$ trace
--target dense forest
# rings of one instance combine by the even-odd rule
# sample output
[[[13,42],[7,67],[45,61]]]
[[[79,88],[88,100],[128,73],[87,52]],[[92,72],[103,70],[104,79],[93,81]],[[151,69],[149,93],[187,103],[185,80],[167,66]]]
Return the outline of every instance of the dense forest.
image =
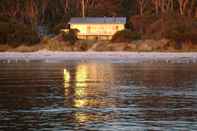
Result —
[[[68,22],[71,17],[82,16],[82,1],[85,5],[85,16],[123,16],[127,17],[127,28],[134,30],[141,33],[144,38],[158,39],[162,37],[174,37],[173,33],[176,32],[175,34],[181,33],[179,36],[178,40],[186,39],[195,40],[195,36],[197,35],[197,21],[196,23],[197,15],[197,0],[83,0],[17,0],[0,0],[0,43],[17,43],[21,42],[32,43],[38,43],[43,36],[40,32],[44,32],[42,31],[46,29],[49,34],[54,34],[58,33],[60,29],[66,27]],[[169,34],[172,32],[172,35]]]

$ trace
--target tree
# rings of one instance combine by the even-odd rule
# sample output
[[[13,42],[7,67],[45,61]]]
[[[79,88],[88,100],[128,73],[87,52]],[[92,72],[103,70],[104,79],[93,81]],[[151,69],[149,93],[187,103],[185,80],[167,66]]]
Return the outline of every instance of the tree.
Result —
[[[64,40],[69,42],[71,45],[74,45],[77,40],[78,40],[77,35],[77,33],[80,31],[76,29],[70,29],[69,32],[63,34]]]
[[[152,0],[152,2],[155,8],[156,15],[159,15],[159,10],[160,6],[161,2],[160,4],[161,0]]]
[[[186,13],[186,9],[189,2],[189,0],[178,0],[179,6],[179,10],[181,15],[185,15]]]
[[[150,0],[137,0],[138,7],[140,15],[141,16],[145,15],[144,14],[144,11],[149,1]]]
[[[152,0],[152,2],[155,8],[155,11],[156,15],[159,15],[159,13],[165,13],[171,11],[173,11],[174,7],[174,0]]]
[[[85,0],[85,11],[88,17],[89,16],[118,16],[120,14],[121,10],[121,5],[122,1],[120,0]]]

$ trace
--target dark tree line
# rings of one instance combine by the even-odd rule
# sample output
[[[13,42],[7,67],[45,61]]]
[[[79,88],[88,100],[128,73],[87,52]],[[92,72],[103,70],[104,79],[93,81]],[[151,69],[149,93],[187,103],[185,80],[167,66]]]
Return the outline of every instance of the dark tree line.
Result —
[[[197,0],[84,0],[85,6],[85,12],[86,16],[127,16],[138,15],[142,16],[144,15],[151,14],[160,15],[167,12],[175,13],[179,15],[192,16],[196,16],[197,12]],[[55,20],[60,20],[68,17],[77,16],[82,16],[82,0],[0,0],[0,16],[9,17],[14,17],[22,21],[37,22],[48,22],[52,20],[57,21]]]
[[[36,34],[36,29],[38,25],[46,25],[53,30],[57,31],[64,27],[71,17],[77,17],[82,16],[82,6],[84,4],[85,16],[126,16],[128,19],[134,16],[144,17],[149,16],[160,17],[167,14],[170,14],[182,17],[181,16],[192,18],[197,17],[197,0],[0,0],[0,40],[6,41],[5,36],[10,36],[10,32],[14,38],[16,38],[27,33],[31,34]],[[26,31],[19,31],[20,29],[23,30],[28,29],[31,28],[30,32]]]
[[[191,16],[195,16],[197,11],[197,1],[195,0],[137,0],[139,12],[140,15],[144,15],[145,10],[150,10],[152,9],[156,15],[162,14],[163,13],[170,12],[182,15]]]

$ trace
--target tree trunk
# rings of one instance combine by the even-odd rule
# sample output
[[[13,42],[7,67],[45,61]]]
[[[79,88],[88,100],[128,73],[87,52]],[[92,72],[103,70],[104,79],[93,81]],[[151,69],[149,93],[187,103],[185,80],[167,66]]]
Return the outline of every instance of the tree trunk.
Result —
[[[85,17],[85,0],[82,0],[81,4],[82,8],[82,17]]]
[[[148,1],[146,0],[137,0],[138,4],[139,12],[140,12],[140,16],[143,16],[144,15],[145,1]]]
[[[189,3],[189,0],[178,0],[179,4],[179,8],[180,12],[181,15],[185,15],[188,3]]]

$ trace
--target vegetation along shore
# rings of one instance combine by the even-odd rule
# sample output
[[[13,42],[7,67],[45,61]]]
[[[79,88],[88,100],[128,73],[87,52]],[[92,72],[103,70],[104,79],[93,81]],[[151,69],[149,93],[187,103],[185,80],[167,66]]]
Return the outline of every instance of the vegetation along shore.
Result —
[[[5,52],[5,51],[16,52],[32,52],[41,50],[60,51],[143,51],[182,52],[192,52],[197,51],[197,4],[196,0],[164,0],[162,3],[162,0],[110,0],[103,2],[100,0],[93,0],[85,1],[85,7],[84,12],[87,17],[120,17],[118,16],[126,17],[126,29],[117,32],[113,35],[112,39],[108,41],[88,40],[79,40],[76,36],[76,32],[72,30],[66,33],[61,32],[62,29],[68,28],[68,22],[73,17],[78,17],[82,16],[81,11],[81,1],[75,0],[29,0],[24,1],[16,0],[0,0],[0,51]]]

